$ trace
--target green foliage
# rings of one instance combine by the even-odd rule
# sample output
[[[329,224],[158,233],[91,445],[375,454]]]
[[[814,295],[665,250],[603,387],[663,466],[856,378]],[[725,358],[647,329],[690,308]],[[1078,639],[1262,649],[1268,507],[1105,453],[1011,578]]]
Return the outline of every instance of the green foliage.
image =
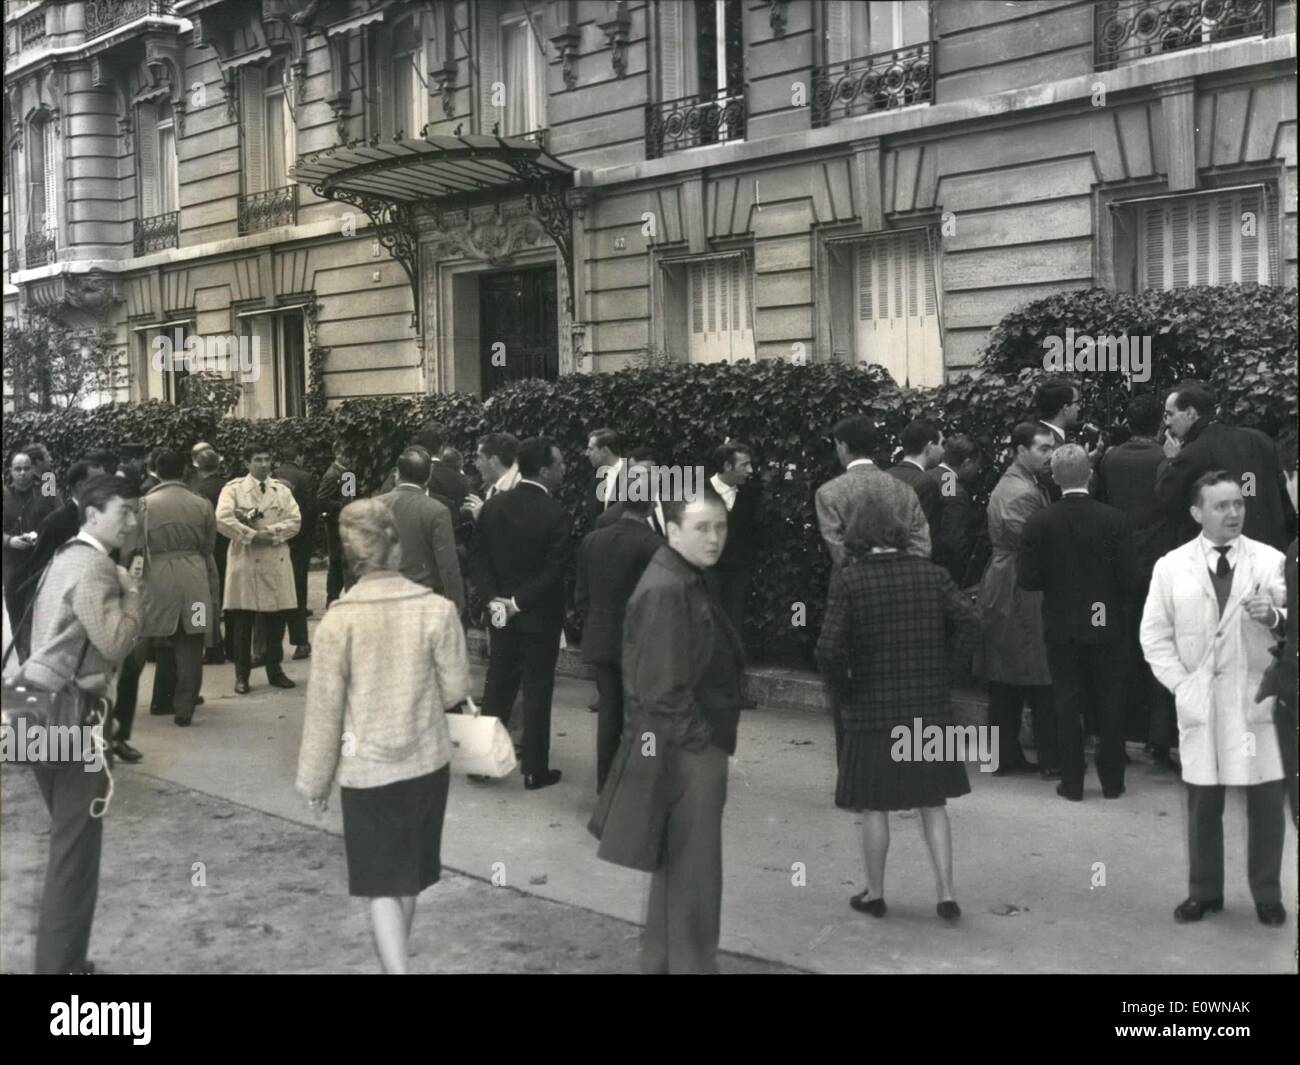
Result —
[[[4,328],[3,351],[3,375],[8,399],[15,411],[51,411],[76,407],[84,400],[111,390],[119,376],[117,351],[111,346],[111,334],[103,331],[75,329],[45,315],[33,311],[22,326],[8,320]]]
[[[198,439],[210,440],[224,457],[227,476],[243,473],[240,452],[251,435],[283,457],[302,447],[309,467],[321,473],[331,460],[333,441],[341,440],[351,455],[361,494],[376,490],[415,431],[430,418],[446,425],[449,441],[470,458],[482,433],[497,430],[552,437],[565,455],[567,475],[559,497],[574,514],[575,539],[588,532],[584,503],[594,474],[583,453],[589,431],[604,426],[617,428],[631,444],[652,447],[662,465],[707,465],[711,450],[728,437],[749,442],[763,486],[763,551],[749,593],[746,634],[767,656],[807,661],[820,624],[830,563],[815,523],[815,488],[839,472],[828,430],[843,416],[868,412],[884,427],[885,446],[876,460],[888,465],[906,422],[923,414],[976,438],[991,458],[973,494],[983,502],[1004,466],[1011,427],[1032,415],[1033,390],[1044,380],[1042,339],[1073,327],[1078,336],[1149,332],[1156,340],[1154,380],[1139,387],[1159,392],[1183,376],[1207,378],[1221,398],[1223,417],[1276,432],[1296,415],[1295,291],[1235,287],[1125,296],[1093,290],[1048,298],[1009,315],[992,333],[979,369],[932,390],[902,390],[879,368],[826,363],[798,366],[781,361],[713,365],[650,364],[610,374],[572,374],[553,382],[518,381],[484,401],[464,394],[349,400],[321,415],[252,423],[220,415],[219,397],[203,408],[175,408],[158,402],[5,418],[4,453],[37,438],[51,447],[60,475],[86,448],[136,442],[188,450]],[[1087,416],[1116,442],[1128,394],[1118,374],[1077,375]],[[804,626],[791,625],[797,602],[807,607]]]

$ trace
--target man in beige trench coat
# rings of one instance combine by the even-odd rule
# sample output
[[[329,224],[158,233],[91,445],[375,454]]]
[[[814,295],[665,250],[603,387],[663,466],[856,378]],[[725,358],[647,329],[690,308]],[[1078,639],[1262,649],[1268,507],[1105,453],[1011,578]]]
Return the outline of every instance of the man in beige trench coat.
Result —
[[[223,602],[232,626],[237,694],[248,693],[254,624],[261,624],[265,640],[265,661],[269,684],[283,688],[296,687],[281,669],[284,636],[290,613],[298,607],[288,541],[300,530],[301,516],[289,486],[270,477],[273,461],[271,449],[254,439],[243,449],[249,475],[232,481],[223,487],[215,514],[218,531],[230,540]]]

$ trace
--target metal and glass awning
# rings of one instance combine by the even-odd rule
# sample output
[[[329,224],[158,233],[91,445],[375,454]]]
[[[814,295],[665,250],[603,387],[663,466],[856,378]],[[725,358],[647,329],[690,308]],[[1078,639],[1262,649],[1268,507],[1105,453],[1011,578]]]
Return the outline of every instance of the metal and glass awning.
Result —
[[[361,208],[375,223],[381,242],[403,266],[412,285],[417,322],[420,308],[419,261],[417,214],[521,198],[560,251],[569,285],[566,303],[572,315],[573,274],[571,216],[565,193],[572,188],[574,168],[548,153],[532,136],[514,137],[481,134],[451,135],[430,134],[420,139],[373,140],[336,146],[300,158],[290,171],[291,180],[309,186],[316,195]]]

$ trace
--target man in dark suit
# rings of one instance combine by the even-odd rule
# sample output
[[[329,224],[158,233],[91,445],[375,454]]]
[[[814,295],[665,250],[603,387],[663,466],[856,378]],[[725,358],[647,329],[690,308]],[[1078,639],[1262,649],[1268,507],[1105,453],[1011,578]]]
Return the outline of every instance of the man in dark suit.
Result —
[[[339,516],[344,506],[355,499],[357,490],[355,474],[350,470],[351,462],[342,440],[335,442],[333,461],[322,476],[317,493],[318,515],[326,524],[328,550],[327,595],[326,608],[342,593],[345,583],[345,568],[339,529]]]
[[[1155,438],[1163,416],[1159,400],[1150,395],[1137,395],[1128,404],[1126,420],[1131,436],[1126,442],[1110,449],[1100,462],[1097,474],[1096,500],[1119,509],[1128,517],[1137,561],[1138,581],[1133,596],[1136,603],[1144,603],[1156,560],[1173,548],[1172,528],[1154,490],[1158,471],[1166,456]],[[1155,679],[1141,651],[1139,638],[1140,610],[1131,611],[1128,641],[1128,677],[1125,687],[1127,705],[1126,716],[1131,732],[1145,736],[1156,764],[1169,769],[1178,769],[1170,751],[1179,742],[1173,697]]]
[[[932,423],[922,419],[916,419],[905,428],[901,436],[903,458],[887,472],[912,487],[920,501],[933,544],[937,531],[942,505],[939,483],[926,474],[944,460],[945,452],[942,431]]]
[[[723,500],[727,510],[727,538],[721,558],[709,572],[721,604],[743,642],[746,599],[759,540],[759,518],[760,486],[753,478],[752,449],[741,441],[729,440],[713,451],[713,465],[717,472],[710,479],[711,485]]]
[[[936,487],[939,499],[937,523],[932,520],[930,526],[934,562],[946,569],[960,589],[976,583],[978,576],[968,574],[979,530],[980,514],[971,497],[969,487],[978,476],[983,461],[979,447],[970,437],[958,434],[946,438],[943,443],[944,458],[925,475]]]
[[[192,471],[187,487],[196,494],[207,500],[215,510],[226,481],[220,470],[220,457],[212,445],[200,441],[191,451]],[[222,665],[228,657],[233,658],[233,645],[231,641],[231,627],[226,625],[224,638],[216,625],[204,653],[204,664]],[[218,535],[213,554],[217,572],[217,585],[216,606],[217,616],[221,618],[229,543],[226,537]]]
[[[1125,758],[1123,720],[1125,668],[1130,600],[1137,582],[1136,563],[1128,520],[1122,512],[1090,498],[1086,489],[1092,472],[1088,453],[1078,444],[1062,444],[1051,454],[1051,474],[1062,491],[1062,499],[1031,515],[1025,523],[1018,566],[1018,584],[1023,590],[1041,591],[1044,638],[1055,694],[1061,777],[1056,793],[1071,801],[1083,800],[1083,722],[1088,704],[1093,705],[1102,736],[1096,763],[1105,798],[1118,798],[1124,791]]]
[[[655,491],[658,487],[654,480],[655,456],[653,449],[642,447],[630,449],[626,458],[629,480],[629,493],[631,480],[639,475],[631,472],[640,466],[646,468],[653,498],[648,503],[648,511],[640,516],[644,524],[662,538],[664,534],[662,504]],[[599,514],[595,522],[596,529],[604,528],[619,521],[624,513],[624,501],[618,498]]]
[[[288,619],[289,641],[295,644],[294,661],[310,657],[311,649],[308,636],[307,619],[307,582],[318,514],[317,492],[318,488],[316,478],[305,467],[306,456],[302,448],[298,446],[292,458],[277,464],[275,478],[289,486],[298,505],[302,522],[300,530],[288,543],[298,605]]]
[[[552,497],[563,483],[564,461],[561,452],[549,438],[532,438],[520,444],[517,457],[519,481],[513,490],[498,492],[481,505],[471,546],[471,570],[479,593],[487,603],[492,626],[483,711],[508,723],[516,693],[523,687],[524,732],[522,765],[525,787],[531,791],[559,782],[562,772],[549,768],[551,701],[565,606],[565,577],[570,557],[570,519],[566,508]]]
[[[1297,541],[1293,539],[1287,549],[1285,563],[1286,599],[1286,618],[1281,630],[1282,642],[1275,650],[1276,660],[1269,668],[1262,681],[1256,701],[1261,701],[1273,694],[1277,699],[1274,710],[1274,721],[1282,757],[1284,778],[1293,819],[1300,828],[1300,817],[1297,813],[1297,716],[1298,663],[1297,653]],[[1292,508],[1297,508],[1297,437],[1292,431],[1279,441],[1278,451]]]
[[[1198,528],[1190,517],[1191,487],[1205,473],[1220,469],[1228,471],[1241,485],[1246,505],[1244,535],[1283,552],[1296,534],[1296,512],[1288,503],[1285,484],[1272,440],[1256,429],[1230,426],[1215,420],[1215,396],[1202,382],[1188,381],[1180,383],[1168,396],[1165,407],[1166,438],[1163,449],[1170,460],[1160,468],[1155,489],[1176,530],[1175,543],[1182,544],[1198,535]]]
[[[620,502],[620,519],[587,534],[578,551],[576,605],[585,616],[582,641],[583,660],[594,665],[598,695],[597,776],[598,791],[603,787],[623,732],[622,631],[627,604],[649,561],[664,542],[647,523],[653,507],[650,500],[630,499]]]
[[[409,579],[449,599],[455,604],[458,615],[465,613],[465,594],[454,539],[451,514],[447,506],[426,492],[430,470],[430,459],[421,447],[410,447],[400,455],[397,463],[398,481],[393,491],[379,497],[392,511],[397,525],[401,550],[400,573]]]
[[[619,433],[609,428],[598,428],[589,433],[586,455],[594,471],[594,478],[586,499],[586,508],[589,526],[594,528],[597,518],[617,499],[614,487],[626,460],[621,455],[624,444]]]

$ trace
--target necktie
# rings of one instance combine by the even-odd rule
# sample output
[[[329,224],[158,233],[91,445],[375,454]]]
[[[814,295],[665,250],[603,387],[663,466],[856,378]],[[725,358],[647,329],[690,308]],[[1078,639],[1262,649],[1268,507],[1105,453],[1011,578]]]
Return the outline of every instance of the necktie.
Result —
[[[261,481],[263,482],[259,482],[259,489],[262,494],[265,494],[266,490],[266,485],[265,481]]]
[[[1231,545],[1227,546],[1216,546],[1215,549],[1219,554],[1219,558],[1216,566],[1215,575],[1220,578],[1225,578],[1231,575],[1232,570],[1226,557]]]

